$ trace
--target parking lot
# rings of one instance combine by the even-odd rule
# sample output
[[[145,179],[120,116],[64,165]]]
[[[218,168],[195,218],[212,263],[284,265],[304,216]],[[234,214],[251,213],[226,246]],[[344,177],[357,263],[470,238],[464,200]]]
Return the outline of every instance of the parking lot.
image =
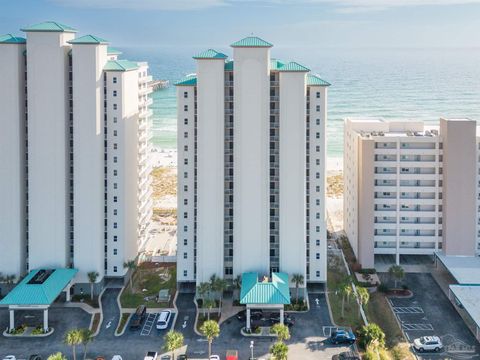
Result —
[[[411,344],[416,337],[438,335],[444,345],[444,350],[439,353],[416,353],[421,359],[437,359],[447,357],[453,359],[468,359],[479,356],[479,345],[453,306],[430,274],[420,273],[408,273],[404,281],[413,292],[413,298],[390,298],[389,300],[405,334]]]

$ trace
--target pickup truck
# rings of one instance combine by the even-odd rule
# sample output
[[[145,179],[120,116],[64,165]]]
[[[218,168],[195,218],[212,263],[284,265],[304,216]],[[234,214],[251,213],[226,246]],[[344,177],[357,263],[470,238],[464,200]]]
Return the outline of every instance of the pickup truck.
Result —
[[[144,360],[156,360],[157,356],[157,352],[147,352],[146,356],[145,354]]]

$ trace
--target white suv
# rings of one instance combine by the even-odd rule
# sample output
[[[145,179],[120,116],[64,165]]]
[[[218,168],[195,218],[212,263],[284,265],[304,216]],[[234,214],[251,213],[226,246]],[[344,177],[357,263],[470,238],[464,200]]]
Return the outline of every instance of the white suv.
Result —
[[[420,352],[427,351],[433,351],[437,352],[441,350],[443,348],[443,344],[438,336],[423,336],[425,337],[418,338],[414,340],[413,345],[416,350]]]

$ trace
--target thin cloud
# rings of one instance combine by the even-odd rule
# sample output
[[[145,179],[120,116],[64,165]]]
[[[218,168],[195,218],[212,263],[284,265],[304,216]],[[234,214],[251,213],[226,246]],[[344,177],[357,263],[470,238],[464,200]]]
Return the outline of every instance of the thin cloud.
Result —
[[[480,4],[480,0],[48,0],[61,6],[84,8],[111,9],[148,10],[182,11],[206,9],[214,7],[246,4],[250,6],[274,6],[278,5],[287,6],[312,6],[324,4],[330,4],[336,7],[338,12],[347,12],[378,11],[398,7],[435,6]]]

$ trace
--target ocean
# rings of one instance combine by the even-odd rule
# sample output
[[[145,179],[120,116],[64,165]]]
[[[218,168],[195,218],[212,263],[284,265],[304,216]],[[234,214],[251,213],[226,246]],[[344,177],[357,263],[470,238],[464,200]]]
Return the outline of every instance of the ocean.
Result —
[[[329,157],[341,157],[343,150],[343,118],[348,117],[382,117],[386,119],[401,119],[422,120],[428,123],[436,123],[440,117],[468,117],[480,121],[480,48],[468,49],[329,49],[278,48],[274,47],[270,56],[285,60],[294,60],[306,66],[333,85],[329,88],[328,99],[327,148]],[[191,56],[203,49],[143,48],[123,48],[124,53],[123,57],[132,60],[148,61],[154,79],[170,79],[171,87],[153,92],[153,144],[158,147],[169,149],[176,148],[176,91],[173,83],[187,74],[195,72],[195,62]],[[232,54],[231,49],[218,48],[217,50]]]

